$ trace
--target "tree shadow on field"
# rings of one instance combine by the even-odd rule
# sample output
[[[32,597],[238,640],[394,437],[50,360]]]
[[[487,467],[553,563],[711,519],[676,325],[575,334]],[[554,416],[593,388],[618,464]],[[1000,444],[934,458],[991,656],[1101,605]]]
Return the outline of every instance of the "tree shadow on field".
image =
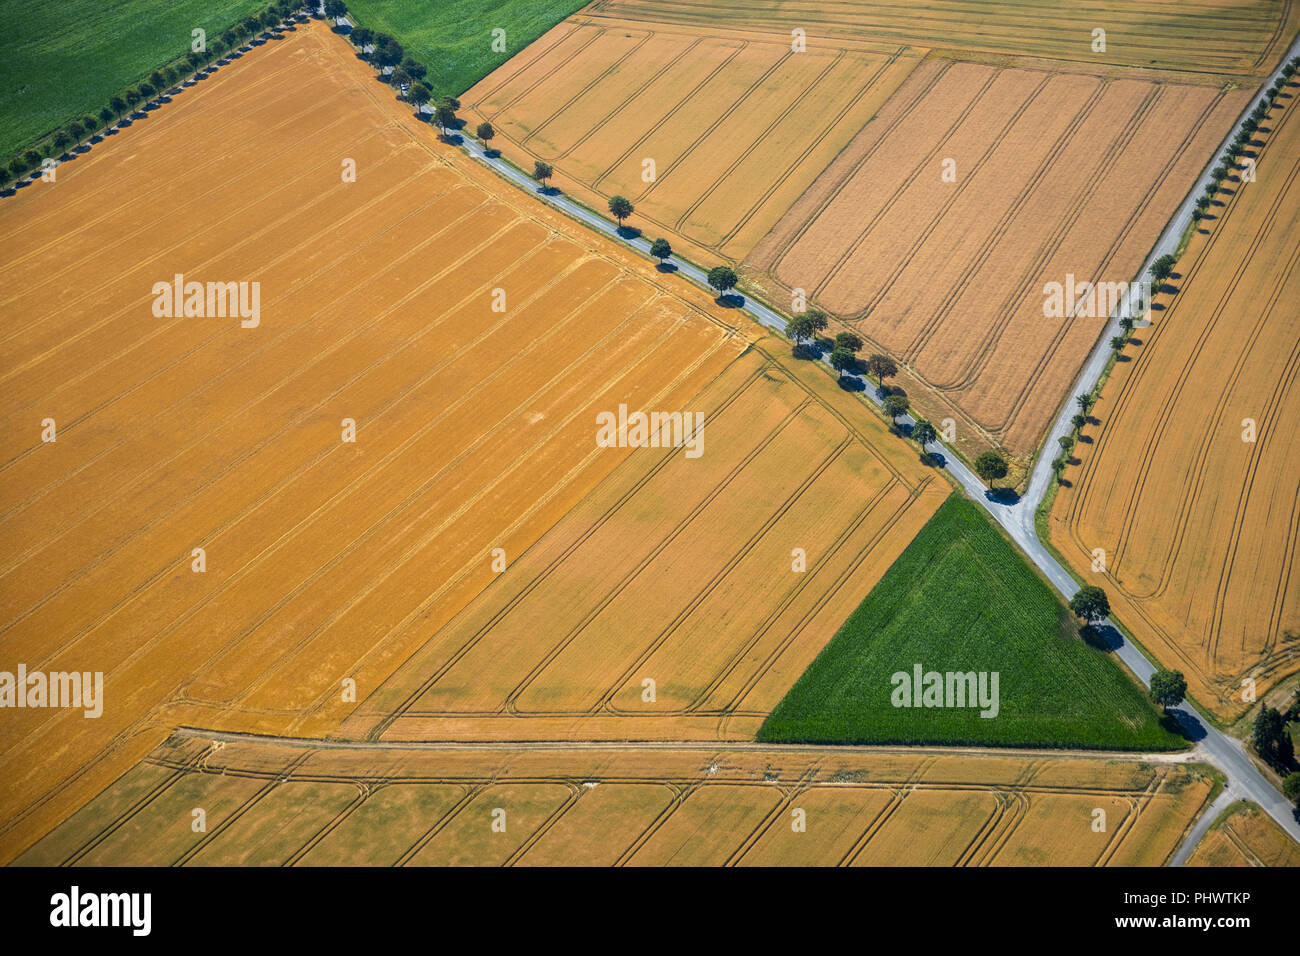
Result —
[[[1086,624],[1079,628],[1079,634],[1082,640],[1089,646],[1105,653],[1112,653],[1122,646],[1123,642],[1122,636],[1115,627],[1108,622],[1103,621],[1099,624]]]
[[[1179,707],[1170,709],[1163,714],[1160,721],[1162,727],[1185,738],[1191,742],[1196,743],[1206,738],[1208,733],[1200,717],[1191,710],[1186,708]]]

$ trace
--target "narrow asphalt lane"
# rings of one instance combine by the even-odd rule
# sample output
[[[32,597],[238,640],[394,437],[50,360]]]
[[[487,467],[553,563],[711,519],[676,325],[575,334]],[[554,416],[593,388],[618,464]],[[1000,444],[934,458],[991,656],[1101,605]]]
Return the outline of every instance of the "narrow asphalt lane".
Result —
[[[940,464],[974,500],[981,504],[1066,599],[1075,593],[1079,584],[1040,542],[1034,524],[1034,514],[1047,491],[1052,475],[1049,455],[1041,449],[1023,498],[991,494],[980,479],[952,452],[944,448]],[[1191,738],[1199,743],[1203,753],[1228,776],[1234,792],[1255,801],[1300,843],[1300,814],[1256,768],[1239,741],[1206,724],[1188,707],[1176,712]],[[456,134],[467,153],[522,189],[591,228],[650,257],[650,239],[631,234],[555,189],[543,190],[536,181],[495,154],[489,155],[477,142],[467,136]],[[1117,309],[1077,377],[1074,388],[1045,440],[1044,449],[1054,447],[1057,439],[1070,431],[1075,395],[1092,390],[1104,369],[1110,354],[1109,338],[1118,333],[1120,317],[1129,313],[1140,292],[1135,282],[1129,297]],[[1176,249],[1198,196],[1208,181],[1213,161],[1169,223],[1140,272],[1140,279],[1155,259]],[[1103,628],[1112,651],[1146,685],[1156,666],[1108,621]],[[773,331],[784,334],[786,319],[760,301],[732,293],[736,307]],[[677,260],[675,274],[708,289],[706,271],[691,263]],[[860,392],[879,407],[881,400],[871,383],[856,376],[846,376]],[[1296,55],[1300,44],[1298,36],[1286,58]],[[906,414],[899,421],[909,427],[915,420]],[[1247,108],[1224,144],[1250,112]]]

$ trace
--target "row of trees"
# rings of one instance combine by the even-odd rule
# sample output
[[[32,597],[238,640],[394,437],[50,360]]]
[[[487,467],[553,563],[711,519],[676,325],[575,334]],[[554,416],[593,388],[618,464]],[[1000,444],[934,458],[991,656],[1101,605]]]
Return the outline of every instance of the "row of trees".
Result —
[[[39,171],[46,158],[55,159],[66,154],[67,150],[90,139],[100,131],[120,122],[122,118],[167,92],[170,87],[192,76],[240,45],[248,38],[281,25],[294,13],[303,9],[312,10],[318,5],[297,0],[279,0],[258,14],[248,15],[206,43],[203,52],[191,51],[165,65],[159,67],[137,84],[111,96],[98,111],[67,122],[0,168],[0,187],[5,187],[35,171]]]
[[[1221,162],[1213,169],[1204,194],[1197,199],[1192,217],[1198,223],[1206,218],[1225,182],[1239,166],[1240,160],[1274,107],[1281,92],[1300,68],[1300,56],[1283,66],[1280,78],[1273,83],[1253,109],[1227,149]],[[1065,469],[1080,437],[1082,428],[1089,420],[1088,415],[1097,396],[1090,394],[1076,397],[1081,410],[1072,417],[1072,432],[1058,439],[1062,453],[1052,461],[1052,467],[1058,481],[1062,481]],[[1164,254],[1154,261],[1149,270],[1154,292],[1159,293],[1174,274],[1177,258],[1171,254]],[[1110,346],[1117,355],[1131,341],[1135,320],[1125,315],[1119,322],[1121,333],[1111,338]]]
[[[1057,440],[1061,448],[1061,453],[1052,461],[1051,466],[1059,483],[1063,478],[1063,474],[1085,425],[1090,421],[1090,413],[1097,400],[1095,392],[1079,394],[1075,400],[1079,410],[1071,418],[1071,431]],[[1133,321],[1127,317],[1120,322],[1126,333],[1130,333],[1133,327]]]
[[[428,67],[410,55],[398,40],[390,35],[358,25],[348,33],[349,40],[358,48],[360,57],[376,69],[379,78],[397,91],[398,98],[414,106],[418,115],[423,118],[425,105],[434,103],[430,120],[446,136],[463,125],[457,116],[461,104],[455,96],[448,94],[438,95],[430,84]],[[490,123],[483,122],[476,128],[476,136],[486,150],[496,131]],[[341,17],[346,14],[346,7],[341,3],[326,3],[325,10],[327,16]]]
[[[1290,82],[1300,67],[1300,56],[1293,59],[1282,68],[1280,77],[1269,87],[1243,123],[1218,164],[1213,169],[1204,194],[1197,199],[1192,216],[1193,220],[1198,223],[1209,217],[1211,208],[1216,202],[1224,183],[1232,178],[1235,170],[1239,169],[1241,159],[1262,129],[1262,124],[1269,116],[1272,109],[1280,104],[1278,100],[1283,90]]]
[[[1095,627],[1109,616],[1111,612],[1108,596],[1103,588],[1095,585],[1083,585],[1068,602],[1069,609],[1089,627]],[[1184,701],[1187,688],[1185,677],[1180,671],[1158,668],[1152,676],[1149,685],[1149,698],[1166,711]]]
[[[889,417],[894,428],[898,429],[898,419],[910,411],[910,401],[907,396],[890,388],[886,381],[898,374],[898,366],[891,357],[882,353],[872,353],[864,361],[858,356],[865,344],[861,336],[850,330],[838,331],[832,340],[824,341],[819,338],[829,327],[829,318],[823,310],[813,308],[797,314],[788,321],[785,327],[785,334],[794,344],[797,351],[807,344],[819,343],[829,348],[828,363],[841,377],[860,370],[875,379],[881,399],[882,411]],[[938,433],[933,424],[923,418],[916,418],[910,432],[910,437],[917,443],[922,455],[928,455],[927,446],[938,441]]]

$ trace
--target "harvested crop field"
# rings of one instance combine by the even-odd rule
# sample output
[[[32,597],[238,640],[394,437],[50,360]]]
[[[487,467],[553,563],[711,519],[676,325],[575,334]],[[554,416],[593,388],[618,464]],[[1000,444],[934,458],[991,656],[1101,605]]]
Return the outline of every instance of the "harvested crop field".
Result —
[[[1185,865],[1205,867],[1300,867],[1300,847],[1270,818],[1255,805],[1242,802],[1230,807],[1204,836]]]
[[[789,36],[587,19],[582,15],[566,20],[521,54],[472,88],[463,98],[469,130],[489,120],[498,134],[491,144],[528,170],[537,158],[556,168],[555,184],[602,211],[612,195],[628,196],[638,209],[632,222],[653,235],[667,234],[690,257],[709,262],[741,260],[885,101],[926,52],[889,44],[849,40],[794,54]],[[648,181],[646,162],[654,164]]]
[[[313,748],[175,735],[17,861],[35,865],[440,865],[970,865],[1159,865],[1168,858],[1208,799],[1213,780],[1195,765],[1078,758],[847,751],[830,748],[797,751],[646,748],[424,749]],[[203,832],[192,827],[194,806],[207,808]]]
[[[346,737],[380,739],[735,739],[748,737],[944,499],[949,488],[827,376],[806,369],[796,376],[765,350],[781,343],[758,342],[693,400],[690,409],[705,414],[702,456],[692,459],[678,449],[647,449],[631,457],[504,572],[474,603],[438,630],[344,725]]]
[[[0,360],[7,453],[0,469],[0,622],[6,670],[104,672],[102,717],[64,708],[7,709],[0,744],[0,857],[6,859],[123,772],[182,721],[247,731],[329,733],[356,705],[343,694],[349,678],[362,700],[493,578],[491,549],[518,556],[633,452],[594,444],[595,414],[618,406],[679,408],[733,364],[747,344],[705,293],[665,290],[653,268],[510,189],[419,125],[378,86],[344,41],[315,23],[258,48],[58,170],[55,183],[37,183],[0,202],[0,240],[7,251]],[[188,281],[220,283],[257,283],[259,307],[242,315],[167,317],[154,283],[169,287],[178,273]],[[200,314],[215,306],[210,293],[189,301]]]
[[[607,0],[570,16],[463,96],[467,131],[488,120],[496,130],[492,145],[525,170],[539,160],[553,165],[555,185],[602,213],[612,195],[627,196],[636,208],[628,223],[702,264],[737,263],[748,288],[784,309],[803,299],[822,308],[904,365],[899,384],[927,419],[954,422],[957,448],[971,458],[991,446],[1028,459],[1104,325],[1105,310],[1044,317],[1045,284],[1131,282],[1169,217],[1300,22],[1300,5],[1284,0],[1208,0],[1173,14],[1168,3],[1128,3],[1063,18],[1058,5],[1034,2],[983,4],[965,2],[837,4],[833,14],[813,4],[649,3]],[[1112,32],[1108,53],[1090,52],[1090,30],[1103,21]]]
[[[954,419],[958,447],[971,456],[994,444],[1020,456],[1032,453],[1104,325],[1109,308],[1078,308],[1054,318],[1045,314],[1046,283],[1128,283],[1215,147],[1250,97],[1247,91],[1181,82],[929,60],[916,69],[893,97],[755,249],[744,265],[778,303],[799,289],[904,366],[899,381],[927,419]]]
[[[1300,10],[1294,0],[1109,0],[1091,4],[1063,4],[1058,0],[836,0],[781,0],[777,3],[728,0],[598,0],[582,12],[598,24],[605,19],[645,19],[692,26],[734,25],[784,32],[801,29],[811,37],[858,38],[937,47],[968,53],[1012,54],[1078,62],[1226,74],[1263,75],[1276,61],[1300,24]],[[1094,29],[1106,30],[1106,50],[1094,49]]]
[[[1263,123],[1270,129],[1258,151],[1256,182],[1230,184],[1235,194],[1184,254],[1173,283],[1178,290],[1149,328],[1136,330],[1140,346],[1117,365],[1092,413],[1101,423],[1076,450],[1051,514],[1051,540],[1084,580],[1105,587],[1118,618],[1161,663],[1185,673],[1192,697],[1228,722],[1246,710],[1242,682],[1253,679],[1257,696],[1300,668],[1300,475],[1300,435],[1293,425],[1300,415],[1300,332],[1295,309],[1300,289],[1300,122],[1290,98]],[[1093,550],[1104,550],[1106,572],[1093,571]]]

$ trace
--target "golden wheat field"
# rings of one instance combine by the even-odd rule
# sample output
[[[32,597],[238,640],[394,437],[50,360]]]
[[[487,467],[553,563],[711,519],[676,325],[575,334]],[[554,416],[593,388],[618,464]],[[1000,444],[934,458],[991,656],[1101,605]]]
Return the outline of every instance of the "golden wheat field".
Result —
[[[1187,862],[1187,866],[1200,867],[1300,867],[1300,846],[1278,827],[1274,821],[1253,805],[1235,804],[1226,811],[1201,840]]]
[[[736,263],[750,288],[783,310],[816,305],[903,365],[898,384],[931,421],[951,420],[957,447],[970,458],[993,446],[1024,460],[1031,455],[1108,317],[1081,312],[1045,318],[1043,289],[1048,282],[1125,283],[1133,278],[1165,223],[1300,22],[1300,8],[1288,2],[1205,2],[1174,11],[1166,2],[1115,4],[1071,16],[1052,3],[981,4],[958,0],[920,3],[650,3],[608,0],[584,8],[474,86],[463,97],[469,131],[485,120],[495,128],[494,147],[526,170],[537,160],[553,165],[555,185],[599,211],[617,194],[636,206],[631,223],[649,237],[668,237],[677,253],[705,264]],[[1095,22],[1106,22],[1112,34],[1105,50],[1092,50],[1087,39]]]
[[[342,699],[341,681],[354,680],[362,698],[492,578],[490,551],[520,554],[631,452],[593,443],[595,413],[620,405],[677,408],[732,364],[746,344],[706,295],[663,288],[650,267],[502,186],[372,90],[373,80],[342,40],[314,24],[256,50],[157,111],[0,206],[0,240],[12,251],[3,296],[3,415],[8,435],[22,436],[0,467],[0,631],[8,657],[34,670],[103,671],[107,704],[98,720],[67,710],[7,711],[3,741],[3,846],[52,824],[149,750],[179,720],[273,732],[334,729],[355,705]],[[255,328],[235,316],[159,318],[150,290],[177,275],[200,281],[256,280],[261,292]],[[47,419],[57,427],[54,442],[41,441]]]
[[[1300,438],[1292,424],[1300,414],[1300,328],[1294,307],[1300,296],[1300,127],[1291,101],[1270,114],[1269,133],[1258,151],[1256,182],[1236,182],[1223,210],[1195,237],[1172,284],[1178,290],[1137,336],[1142,344],[1115,367],[1092,414],[1102,423],[1076,451],[1050,518],[1052,540],[1079,574],[1106,587],[1120,619],[1160,661],[1183,672],[1197,701],[1228,721],[1241,714],[1254,698],[1300,669],[1300,482],[1296,475]],[[1105,554],[1104,573],[1092,569],[1097,548]]]
[[[788,750],[610,746],[407,749],[222,741],[181,734],[167,741],[19,859],[24,864],[113,865],[601,865],[1010,866],[1048,863],[1088,866],[1158,865],[1168,857],[1207,799],[1212,781],[1198,766],[1082,757],[992,757],[904,751],[854,752],[836,748]]]

